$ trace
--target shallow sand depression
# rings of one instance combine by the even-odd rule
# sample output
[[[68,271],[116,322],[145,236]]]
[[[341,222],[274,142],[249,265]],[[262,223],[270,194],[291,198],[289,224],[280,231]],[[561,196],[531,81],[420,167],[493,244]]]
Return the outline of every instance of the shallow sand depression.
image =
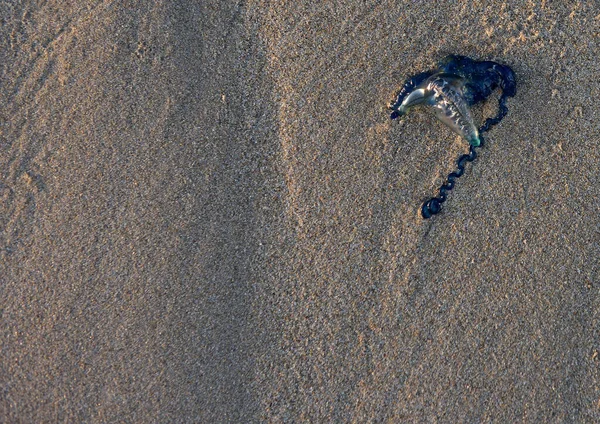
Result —
[[[429,2],[423,1],[265,2],[72,2],[53,0],[45,2],[3,2],[0,9],[0,422],[600,422],[600,159],[599,10],[590,2]],[[507,101],[508,115],[485,135],[486,144],[455,185],[441,214],[424,221],[418,212],[423,201],[433,196],[468,145],[422,108],[401,121],[391,121],[386,107],[407,77],[428,69],[449,53],[507,64],[517,73],[517,95]],[[499,91],[472,111],[478,124],[496,112]]]

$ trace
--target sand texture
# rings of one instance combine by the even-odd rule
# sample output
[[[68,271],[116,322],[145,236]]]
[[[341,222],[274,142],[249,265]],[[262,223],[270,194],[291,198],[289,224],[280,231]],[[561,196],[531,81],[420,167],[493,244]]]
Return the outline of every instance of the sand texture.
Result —
[[[600,5],[594,1],[307,1],[32,1],[0,1],[0,423],[56,422],[209,423],[284,422],[553,422],[600,423]],[[425,222],[419,215],[420,204],[435,193],[467,145],[426,110],[416,111],[400,122],[390,120],[386,106],[407,77],[428,69],[449,53],[505,63],[515,70],[519,86],[505,119],[486,134],[486,145],[450,194],[441,214]],[[477,122],[495,113],[498,93],[472,111]]]

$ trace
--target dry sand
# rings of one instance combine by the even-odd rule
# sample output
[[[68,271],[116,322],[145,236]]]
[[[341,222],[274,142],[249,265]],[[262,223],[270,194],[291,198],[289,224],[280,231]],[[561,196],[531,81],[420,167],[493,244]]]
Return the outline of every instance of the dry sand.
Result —
[[[0,422],[600,422],[600,59],[600,6],[592,1],[439,2],[427,1],[269,2],[175,1],[174,2],[52,1],[0,2]],[[385,107],[406,77],[429,68],[450,52],[513,66],[518,78],[518,95],[508,102],[509,115],[486,135],[487,143],[449,197],[443,213],[426,222],[419,217],[420,202],[434,194],[465,144],[424,110],[401,122],[389,121]],[[494,100],[474,110],[478,121],[495,112]]]

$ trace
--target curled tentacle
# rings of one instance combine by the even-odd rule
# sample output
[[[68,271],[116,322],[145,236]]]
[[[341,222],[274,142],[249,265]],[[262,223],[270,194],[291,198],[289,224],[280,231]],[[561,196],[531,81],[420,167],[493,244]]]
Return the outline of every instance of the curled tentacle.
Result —
[[[422,204],[421,214],[424,219],[427,219],[441,211],[442,205],[447,199],[447,193],[454,188],[455,180],[464,174],[465,164],[467,162],[472,162],[477,156],[474,145],[473,147],[471,144],[469,154],[462,154],[457,160],[457,170],[449,174],[445,183],[440,187],[438,196],[430,199]],[[483,138],[480,139],[483,143]]]

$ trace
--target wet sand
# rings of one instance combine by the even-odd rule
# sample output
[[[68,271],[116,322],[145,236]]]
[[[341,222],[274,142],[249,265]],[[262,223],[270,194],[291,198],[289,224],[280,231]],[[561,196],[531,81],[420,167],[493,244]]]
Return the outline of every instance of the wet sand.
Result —
[[[589,2],[467,2],[381,1],[314,4],[310,2],[156,2],[141,7],[137,2],[4,2],[0,7],[0,422],[598,422],[600,418],[600,157],[599,11]],[[407,77],[429,68],[450,52],[504,63],[516,70],[518,94],[508,101],[509,115],[486,135],[486,145],[450,194],[441,214],[425,222],[419,215],[420,203],[433,195],[467,145],[424,109],[400,121],[390,121],[385,107]],[[496,111],[493,98],[473,111],[478,123]]]

